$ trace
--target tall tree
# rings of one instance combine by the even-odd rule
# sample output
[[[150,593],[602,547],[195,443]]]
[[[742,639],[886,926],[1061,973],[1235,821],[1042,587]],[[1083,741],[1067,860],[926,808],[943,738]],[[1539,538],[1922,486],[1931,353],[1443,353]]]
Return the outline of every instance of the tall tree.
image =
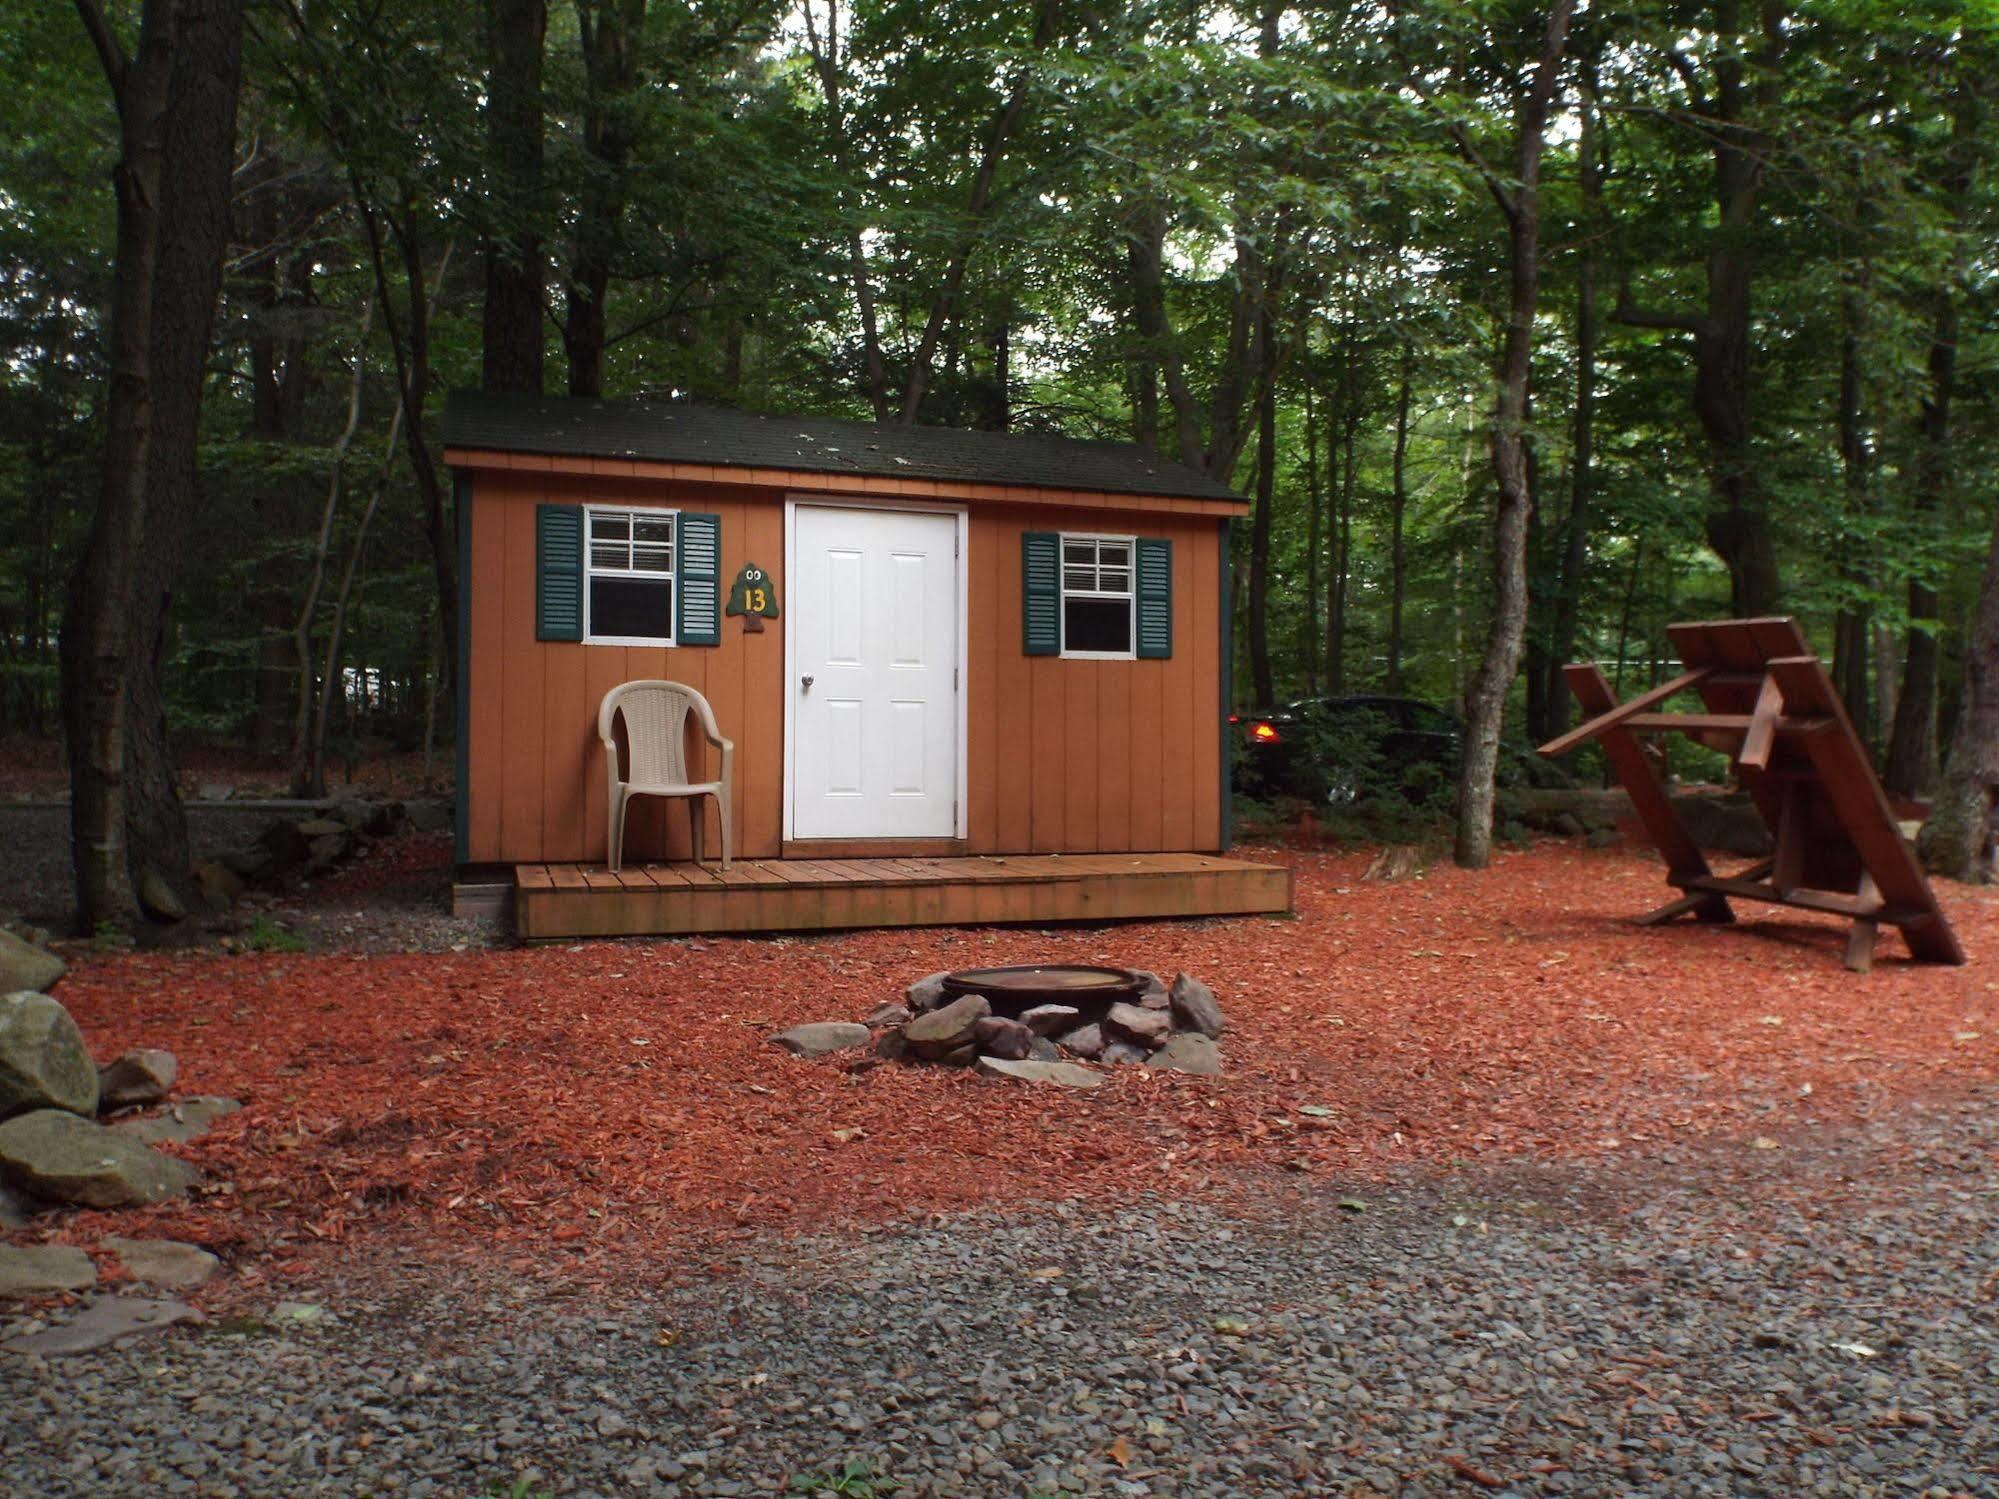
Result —
[[[485,298],[482,351],[484,389],[541,394],[543,386],[544,256],[541,229],[545,133],[543,81],[547,23],[547,0],[485,0],[489,56],[486,113],[489,159],[486,189]],[[411,295],[422,301],[421,281]]]
[[[632,114],[646,14],[646,0],[577,0],[579,40],[586,78],[581,137],[589,167],[577,196],[573,257],[565,287],[564,345],[568,361],[570,395],[591,397],[603,395],[603,362],[607,341],[606,305],[613,261],[628,197],[627,169],[637,136]]]
[[[1711,503],[1706,519],[1707,540],[1729,571],[1732,613],[1739,617],[1771,613],[1778,605],[1782,585],[1766,487],[1758,470],[1752,421],[1752,333],[1758,215],[1779,138],[1770,119],[1783,96],[1789,10],[1783,0],[1714,0],[1704,28],[1705,63],[1684,45],[1689,22],[1676,12],[1661,19],[1666,33],[1658,45],[1684,93],[1684,103],[1667,113],[1708,148],[1712,159],[1710,225],[1704,229],[1705,306],[1700,311],[1642,308],[1633,298],[1628,267],[1613,317],[1629,326],[1677,331],[1691,336],[1694,410],[1707,440]]]
[[[1995,523],[1967,645],[1964,692],[1941,786],[1932,815],[1921,830],[1920,845],[1925,862],[1934,872],[1965,881],[1983,878],[1982,858],[1992,840],[1995,807],[1999,807],[1999,523]]]
[[[119,122],[119,158],[114,177],[118,224],[110,318],[111,372],[103,477],[86,547],[71,583],[61,649],[78,927],[129,925],[140,903],[166,918],[184,914],[186,843],[167,740],[158,669],[166,604],[181,557],[192,496],[194,446],[209,328],[228,225],[228,187],[241,43],[241,0],[145,0],[130,53],[107,14],[92,0],[76,2],[112,94]]]
[[[1511,149],[1504,168],[1489,162],[1458,112],[1447,102],[1440,105],[1450,137],[1497,205],[1506,232],[1508,283],[1505,327],[1495,374],[1497,390],[1490,442],[1497,497],[1493,536],[1494,605],[1489,638],[1465,694],[1465,747],[1459,774],[1454,858],[1461,867],[1483,868],[1490,859],[1498,754],[1506,701],[1523,655],[1528,606],[1527,542],[1532,503],[1527,434],[1535,322],[1539,304],[1541,210],[1540,187],[1549,126],[1560,88],[1575,0],[1556,0],[1543,15],[1522,19],[1522,34],[1539,34],[1536,61],[1511,99]]]

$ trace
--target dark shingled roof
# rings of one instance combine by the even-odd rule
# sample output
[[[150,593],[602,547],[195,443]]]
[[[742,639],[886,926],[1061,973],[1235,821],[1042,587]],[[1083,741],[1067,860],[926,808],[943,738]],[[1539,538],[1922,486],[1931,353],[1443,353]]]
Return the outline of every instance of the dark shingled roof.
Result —
[[[444,419],[445,441],[456,448],[970,482],[1241,502],[1242,496],[1191,468],[1158,456],[1137,444],[799,417],[768,416],[709,406],[568,398],[541,398],[462,391],[451,395]]]

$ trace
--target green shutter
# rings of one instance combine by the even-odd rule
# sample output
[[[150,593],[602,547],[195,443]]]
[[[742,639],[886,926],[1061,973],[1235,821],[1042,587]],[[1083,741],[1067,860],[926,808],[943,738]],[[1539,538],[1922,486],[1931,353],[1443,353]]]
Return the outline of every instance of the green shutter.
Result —
[[[1023,579],[1023,652],[1027,655],[1058,655],[1061,647],[1060,590],[1060,539],[1058,533],[1026,532],[1022,537]]]
[[[720,584],[720,516],[712,513],[680,512],[677,524],[677,612],[676,644],[684,646],[711,646],[720,644],[722,603]]]
[[[537,573],[536,639],[546,641],[580,641],[583,637],[584,511],[578,506],[543,504],[537,506],[536,549]]]
[[[1139,538],[1136,543],[1137,627],[1136,654],[1139,658],[1164,659],[1172,656],[1172,617],[1173,607],[1172,542],[1166,539]]]

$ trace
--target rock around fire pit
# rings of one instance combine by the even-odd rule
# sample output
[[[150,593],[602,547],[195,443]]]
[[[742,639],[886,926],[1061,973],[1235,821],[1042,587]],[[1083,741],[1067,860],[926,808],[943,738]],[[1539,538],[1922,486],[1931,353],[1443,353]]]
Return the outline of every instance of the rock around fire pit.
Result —
[[[1226,1024],[1213,992],[1202,981],[1180,973],[1168,987],[1156,974],[1140,970],[1073,966],[1025,966],[935,973],[909,986],[901,1003],[887,1003],[866,1017],[864,1025],[825,1023],[796,1027],[771,1038],[797,1055],[816,1056],[869,1044],[879,1060],[978,1068],[991,1074],[1076,1087],[1097,1087],[1103,1074],[1084,1063],[1113,1067],[1133,1063],[1202,1075],[1219,1075],[1222,1061],[1216,1043]]]

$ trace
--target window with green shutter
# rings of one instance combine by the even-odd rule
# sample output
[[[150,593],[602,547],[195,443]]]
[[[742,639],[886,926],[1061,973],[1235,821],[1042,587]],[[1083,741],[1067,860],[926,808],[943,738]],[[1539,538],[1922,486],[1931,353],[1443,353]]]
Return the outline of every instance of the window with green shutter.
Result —
[[[1143,659],[1164,659],[1172,656],[1173,573],[1171,540],[1157,538],[1137,538],[1136,543],[1136,655]]]
[[[547,641],[581,641],[584,637],[584,512],[582,506],[538,505],[536,519],[537,584],[536,589],[536,639]]]
[[[1030,655],[1058,655],[1070,659],[1162,659],[1172,655],[1172,544],[1167,539],[1092,534],[1030,532],[1023,535],[1023,650]]]
[[[1027,532],[1022,537],[1023,579],[1023,653],[1029,655],[1058,655],[1061,649],[1059,556],[1061,539],[1057,533]]]
[[[720,644],[720,523],[718,515],[650,507],[544,505],[537,507],[537,639],[648,646]]]

